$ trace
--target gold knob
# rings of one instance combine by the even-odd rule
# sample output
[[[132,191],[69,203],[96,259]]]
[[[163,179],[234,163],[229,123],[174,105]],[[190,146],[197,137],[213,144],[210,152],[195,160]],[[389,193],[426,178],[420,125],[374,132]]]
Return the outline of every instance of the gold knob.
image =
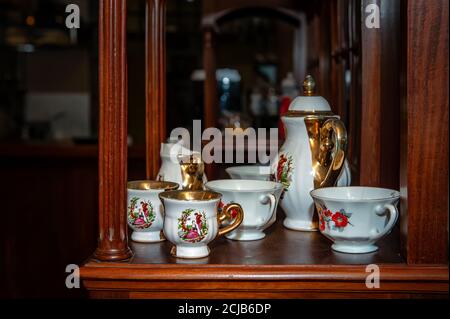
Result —
[[[303,83],[303,94],[306,96],[311,96],[315,94],[315,88],[316,84],[315,81],[311,75],[307,75]]]

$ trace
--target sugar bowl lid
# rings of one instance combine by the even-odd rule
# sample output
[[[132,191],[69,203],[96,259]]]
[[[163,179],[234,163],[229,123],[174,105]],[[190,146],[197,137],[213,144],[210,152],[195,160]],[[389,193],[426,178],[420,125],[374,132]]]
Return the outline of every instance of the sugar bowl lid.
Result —
[[[316,84],[315,81],[311,75],[308,75],[305,79],[303,83],[303,96],[299,96],[294,99],[291,103],[289,107],[288,111],[293,113],[300,112],[306,112],[310,113],[319,112],[331,112],[331,108],[329,104],[326,99],[321,96],[315,95],[315,88]]]

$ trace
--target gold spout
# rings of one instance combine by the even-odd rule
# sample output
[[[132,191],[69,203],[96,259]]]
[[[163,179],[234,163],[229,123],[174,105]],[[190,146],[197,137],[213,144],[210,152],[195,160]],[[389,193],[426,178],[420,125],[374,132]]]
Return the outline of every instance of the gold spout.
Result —
[[[313,96],[315,93],[315,88],[316,84],[314,79],[311,75],[307,75],[303,83],[303,94],[306,96]]]

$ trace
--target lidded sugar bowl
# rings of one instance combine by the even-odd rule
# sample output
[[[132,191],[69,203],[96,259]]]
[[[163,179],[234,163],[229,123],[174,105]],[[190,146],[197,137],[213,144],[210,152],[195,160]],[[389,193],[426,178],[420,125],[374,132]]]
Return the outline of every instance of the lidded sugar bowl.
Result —
[[[285,127],[287,136],[271,168],[272,178],[276,181],[282,183],[284,187],[284,194],[280,204],[286,215],[283,225],[290,229],[304,231],[317,231],[317,222],[314,216],[314,204],[309,192],[320,187],[339,186],[348,186],[350,182],[350,172],[346,159],[347,137],[346,129],[339,116],[332,114],[330,104],[321,96],[315,95],[315,82],[311,76],[307,76],[303,84],[303,96],[296,97],[291,103],[287,113],[283,115],[281,119]]]

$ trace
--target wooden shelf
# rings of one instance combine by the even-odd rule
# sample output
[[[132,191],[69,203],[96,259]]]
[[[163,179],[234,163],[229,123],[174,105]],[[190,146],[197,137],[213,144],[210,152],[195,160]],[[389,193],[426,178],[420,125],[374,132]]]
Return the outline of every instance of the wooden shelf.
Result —
[[[87,288],[90,298],[125,298],[179,299],[268,298],[411,298],[448,298],[448,266],[437,266],[394,264],[379,265],[381,275],[380,288],[368,289],[365,283],[368,274],[364,265],[222,265],[139,264],[95,262],[91,261],[81,268],[80,273],[83,278],[83,285]]]
[[[379,242],[380,251],[367,254],[349,254],[334,252],[330,247],[332,242],[318,232],[301,232],[289,230],[282,226],[283,215],[279,210],[277,223],[266,230],[267,237],[262,240],[245,242],[241,241],[235,241],[224,238],[217,239],[210,244],[211,252],[210,257],[198,259],[183,259],[172,257],[170,253],[171,243],[167,241],[160,243],[147,244],[132,242],[129,243],[135,255],[127,262],[131,264],[193,264],[248,265],[328,265],[332,264],[339,265],[377,264],[384,263],[394,264],[403,262],[400,253],[399,234],[397,229]]]
[[[299,232],[288,230],[282,226],[282,214],[279,210],[278,222],[266,231],[267,237],[261,241],[245,242],[233,241],[221,238],[210,244],[211,254],[206,258],[189,260],[172,257],[169,252],[172,244],[167,241],[161,243],[147,244],[130,242],[134,256],[125,262],[106,263],[91,258],[80,271],[91,297],[150,298],[246,298],[335,297],[338,292],[340,297],[371,298],[392,296],[405,297],[442,296],[448,292],[448,268],[436,266],[412,266],[405,265],[400,255],[399,232],[397,228],[378,243],[380,248],[378,252],[367,254],[345,254],[332,251],[330,247],[331,242],[318,232]],[[377,264],[380,268],[382,285],[380,289],[368,290],[365,285],[367,275],[366,268],[367,264]]]

